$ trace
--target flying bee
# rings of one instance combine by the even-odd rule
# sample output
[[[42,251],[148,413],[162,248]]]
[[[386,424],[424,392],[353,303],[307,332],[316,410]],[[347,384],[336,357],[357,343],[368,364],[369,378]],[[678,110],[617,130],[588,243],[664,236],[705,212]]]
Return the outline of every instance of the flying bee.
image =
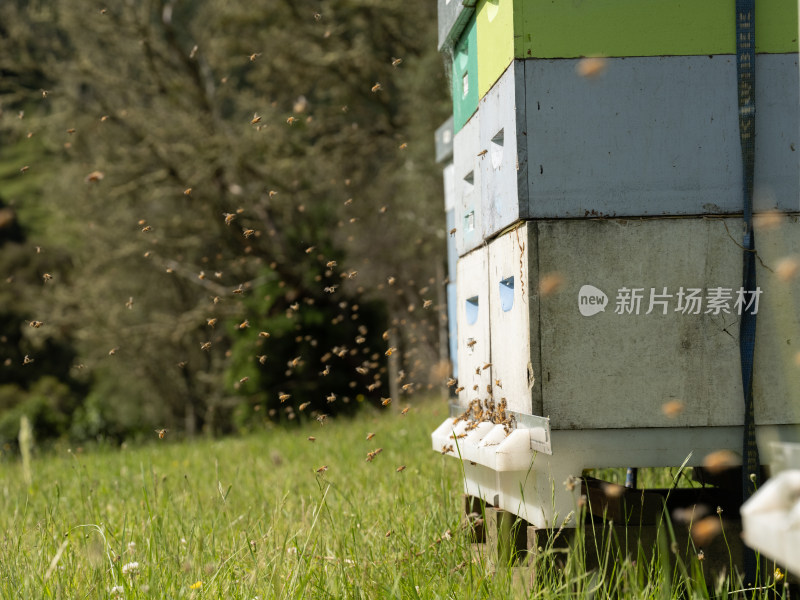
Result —
[[[330,286],[326,286],[324,289],[325,292],[328,293],[332,294],[335,293],[337,287],[336,285],[332,285]]]
[[[485,149],[483,150],[477,154],[477,157],[482,157],[486,155],[488,151],[489,150]]]
[[[44,273],[42,276],[42,278],[44,282],[50,281],[54,278],[53,277],[50,273]]]
[[[28,171],[30,167],[26,165],[26,166],[21,167],[20,170],[21,173],[24,173]]]
[[[387,281],[388,285],[394,285],[396,278],[392,276],[388,276]]]
[[[472,389],[474,390],[472,391],[477,391],[479,389],[479,385],[477,384],[475,384]]]
[[[390,530],[386,532],[385,536],[386,538],[390,537],[393,533],[393,530]]]
[[[396,472],[401,472],[405,470],[406,468],[406,466],[404,465],[400,465],[400,466],[396,468]]]
[[[331,260],[326,263],[326,267],[328,268],[332,268],[336,266],[337,266],[337,261],[333,260]]]
[[[335,401],[337,397],[335,393],[331,393],[330,395],[326,397],[327,402],[330,403],[334,402]]]
[[[249,320],[246,320],[241,323],[238,326],[239,329],[244,329],[249,327]]]
[[[373,432],[369,432],[366,437],[366,440],[369,441],[374,438],[376,434]]]
[[[316,468],[316,473],[318,474],[322,474],[326,472],[328,470],[328,466],[326,465],[324,465],[317,469]]]
[[[319,373],[319,374],[323,376],[327,376],[330,372],[330,365],[326,365],[325,369]]]
[[[495,386],[498,387],[502,389],[502,385],[501,380],[497,379],[495,379]]]
[[[210,349],[212,345],[210,341],[207,341],[201,345],[201,350],[206,351],[210,350]]]
[[[371,90],[373,93],[377,92],[382,89],[382,85],[378,82],[377,82],[372,86]]]
[[[311,403],[312,402],[304,402],[299,405],[298,410],[301,411],[305,410]]]
[[[408,144],[404,142],[405,143],[401,143],[399,147],[400,150],[405,150],[408,146]]]
[[[291,398],[291,394],[281,393],[279,394],[279,398],[281,402],[282,403]]]
[[[74,128],[70,128],[65,131],[69,134],[74,134],[76,131],[76,129]]]
[[[446,444],[442,446],[441,453],[444,454],[448,453],[449,452],[453,452],[453,445],[446,445]]]
[[[367,368],[359,366],[355,369],[359,374],[366,375],[369,371]]]
[[[482,370],[485,370],[491,367],[492,365],[492,363],[485,363],[483,367],[482,366]]]
[[[397,349],[393,347],[391,347],[385,352],[385,356],[389,357],[390,356],[395,352],[396,352]]]
[[[207,279],[206,278],[206,275],[204,271],[201,271],[198,275],[198,279],[203,280]]]
[[[455,228],[453,228],[449,230],[449,234],[451,237],[454,236],[457,230],[457,228],[453,227]]]
[[[401,412],[401,415],[406,415],[408,412],[410,408],[410,406],[406,406]]]
[[[265,364],[267,359],[267,355],[260,355],[257,357],[260,364]]]
[[[449,378],[446,385],[448,386],[446,387],[453,387],[457,382],[457,380],[453,378]]]
[[[144,233],[146,233],[152,231],[152,227],[150,225],[146,225],[140,230]]]
[[[34,320],[29,322],[29,326],[33,328],[39,328],[44,324],[43,322]]]
[[[294,124],[293,123],[297,121],[298,119],[292,116],[289,116],[286,121],[290,126]]]
[[[240,286],[232,291],[233,295],[234,294],[240,295],[243,294],[244,290],[243,291],[241,284]]]
[[[343,206],[348,206],[352,204],[353,202],[353,198],[349,198],[345,200],[343,204],[345,205]]]
[[[217,270],[214,274],[217,279],[223,278],[222,277],[223,273],[218,271]]]
[[[358,271],[354,270],[347,273],[347,275],[348,279],[352,279],[356,277],[358,275]]]
[[[239,381],[240,384],[246,383],[249,379],[249,377],[245,376],[246,377],[242,377]]]
[[[271,334],[265,331],[260,331],[262,332],[259,332],[258,336],[262,338],[269,338]]]
[[[317,439],[313,436],[308,436],[308,441],[315,442],[316,440]]]
[[[470,339],[467,343],[466,345],[471,349],[472,348],[476,345],[477,341],[478,340],[472,339]]]
[[[119,347],[115,347],[110,350],[109,350],[108,354],[109,356],[113,356],[116,355],[116,354],[119,349]]]
[[[231,222],[235,219],[236,215],[235,213],[224,213],[224,220],[226,225],[230,225]]]
[[[207,318],[207,325],[213,328],[217,322],[219,320],[216,318]]]
[[[309,247],[305,249],[305,253],[308,254],[309,254],[315,250],[316,246],[309,246]]]
[[[277,191],[273,190],[269,190],[268,195],[270,199],[274,198],[278,193]]]
[[[128,301],[125,303],[125,307],[129,310],[131,310],[133,307],[134,302],[133,297],[129,297]]]
[[[165,428],[161,429],[156,429],[155,431],[158,435],[159,439],[164,439],[166,434],[169,430]]]
[[[381,398],[381,403],[383,407],[387,406],[391,403],[392,399],[390,397],[388,398]]]
[[[398,66],[403,62],[403,58],[394,58],[393,56],[391,63],[393,67],[397,67]]]
[[[253,53],[249,56],[249,60],[252,62],[256,60],[261,54],[262,53]]]
[[[322,425],[324,425],[329,415],[325,414],[319,414],[316,418],[317,421]]]
[[[481,371],[481,367],[477,367],[476,366],[475,373],[479,375]]]
[[[29,357],[29,355],[25,355],[23,359],[23,365],[26,365],[31,363],[34,362],[34,359]]]
[[[245,238],[249,238],[253,236],[255,234],[255,230],[251,229],[245,229],[247,228],[243,229],[243,234]]]
[[[433,305],[433,301],[429,299],[428,300],[424,300],[423,304],[423,308],[426,309]]]
[[[465,389],[464,386],[459,386],[454,390],[456,394],[460,393],[461,392]]]
[[[402,390],[407,392],[408,391],[412,388],[414,384],[412,383],[406,383],[408,384],[404,384],[401,388]]]

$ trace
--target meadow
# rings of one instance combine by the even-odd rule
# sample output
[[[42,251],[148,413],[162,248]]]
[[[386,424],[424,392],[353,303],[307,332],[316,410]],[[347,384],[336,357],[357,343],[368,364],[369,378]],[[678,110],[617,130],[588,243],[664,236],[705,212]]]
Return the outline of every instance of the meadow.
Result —
[[[169,431],[141,444],[120,447],[58,447],[36,454],[27,469],[14,457],[4,454],[0,500],[0,595],[4,598],[426,598],[663,598],[725,596],[736,584],[723,578],[709,589],[700,581],[699,565],[665,560],[666,546],[651,561],[608,558],[607,569],[587,571],[581,546],[566,551],[547,545],[535,560],[536,578],[527,570],[500,568],[472,548],[462,520],[463,507],[460,463],[430,450],[430,432],[447,416],[447,406],[442,400],[429,399],[412,402],[405,416],[397,405],[383,410],[365,409],[355,418],[330,419],[323,425],[312,420],[293,428],[274,428],[238,438],[181,441]]]

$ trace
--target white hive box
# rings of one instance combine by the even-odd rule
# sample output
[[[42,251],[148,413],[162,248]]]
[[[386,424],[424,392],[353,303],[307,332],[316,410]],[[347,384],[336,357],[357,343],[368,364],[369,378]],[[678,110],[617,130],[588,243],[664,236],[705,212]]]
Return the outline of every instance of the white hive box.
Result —
[[[481,177],[478,153],[480,152],[479,129],[479,114],[476,113],[455,136],[453,154],[456,201],[455,207],[456,223],[456,230],[455,234],[457,253],[461,256],[483,244],[483,238],[481,222]]]
[[[480,102],[480,150],[486,150],[480,161],[484,237],[488,239],[519,219],[721,214],[742,212],[741,167],[737,117],[735,56],[711,56],[607,58],[604,72],[590,79],[577,74],[578,60],[515,60]],[[755,210],[795,211],[800,209],[798,177],[800,154],[797,150],[800,134],[800,101],[797,54],[759,55],[756,60],[756,125]],[[497,142],[502,131],[502,146]]]
[[[508,409],[520,413],[542,415],[540,368],[538,345],[539,336],[538,268],[535,249],[530,253],[528,230],[531,224],[523,223],[516,229],[505,234],[489,244],[489,285],[490,329],[492,352],[492,372],[495,400],[506,399]]]
[[[736,301],[741,282],[742,250],[738,247],[741,218],[681,218],[671,219],[530,221],[489,244],[489,278],[493,377],[503,384],[493,395],[507,397],[510,409],[549,417],[552,430],[713,426],[736,426],[744,422],[738,342],[739,316]],[[782,260],[800,256],[800,224],[795,216],[771,216],[755,220],[758,255],[768,268],[757,267],[760,289],[754,379],[757,424],[799,423],[800,371],[795,362],[800,348],[800,314],[795,303],[800,294],[800,276],[784,282],[776,272]],[[504,280],[514,277],[514,303],[506,312],[498,293]],[[584,317],[580,302],[589,313],[592,295],[605,301],[604,309]],[[709,299],[728,296],[724,309],[713,309]],[[556,290],[539,296],[539,280],[547,281]],[[526,389],[530,362],[536,382],[530,390]],[[619,308],[616,301],[623,296],[639,299]],[[699,307],[686,301],[691,291],[702,300]],[[677,414],[662,409],[669,402],[683,409]],[[594,286],[581,298],[583,286]],[[684,310],[679,310],[682,289]]]
[[[463,388],[458,395],[459,405],[465,408],[471,400],[486,393],[487,386],[491,384],[491,367],[483,368],[491,361],[489,315],[490,311],[488,289],[488,250],[484,246],[459,259],[457,266],[457,330],[458,342],[457,346],[459,385]]]

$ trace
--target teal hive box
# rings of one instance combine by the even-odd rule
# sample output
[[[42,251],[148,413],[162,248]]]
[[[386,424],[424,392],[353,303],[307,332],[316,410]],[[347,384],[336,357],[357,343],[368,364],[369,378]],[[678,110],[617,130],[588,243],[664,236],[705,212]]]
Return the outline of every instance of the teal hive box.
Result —
[[[475,20],[473,16],[453,50],[452,75],[452,85],[454,132],[458,132],[477,109],[479,96],[478,91],[478,71],[477,32]]]

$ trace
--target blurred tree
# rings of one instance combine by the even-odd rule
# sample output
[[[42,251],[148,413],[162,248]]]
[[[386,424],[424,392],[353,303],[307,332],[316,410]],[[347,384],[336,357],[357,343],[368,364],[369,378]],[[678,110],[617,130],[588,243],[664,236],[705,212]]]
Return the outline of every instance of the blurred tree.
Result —
[[[92,435],[104,431],[125,432],[166,425],[190,433],[242,427],[257,409],[272,417],[298,418],[303,403],[307,410],[333,414],[358,397],[378,402],[386,387],[387,328],[399,329],[411,351],[405,359],[407,390],[427,381],[427,370],[436,359],[438,307],[423,309],[436,296],[436,263],[444,261],[440,177],[433,162],[432,131],[448,112],[441,63],[435,49],[435,6],[427,0],[389,4],[375,0],[275,1],[256,7],[244,0],[122,2],[106,9],[78,0],[41,1],[36,3],[9,2],[0,6],[0,72],[8,76],[0,90],[4,110],[0,124],[12,142],[11,158],[31,155],[29,169],[0,171],[18,190],[11,200],[23,223],[31,223],[31,242],[44,248],[37,275],[16,290],[56,339],[74,341],[80,358],[62,366],[93,388],[72,431]],[[42,285],[43,272],[53,277]]]

